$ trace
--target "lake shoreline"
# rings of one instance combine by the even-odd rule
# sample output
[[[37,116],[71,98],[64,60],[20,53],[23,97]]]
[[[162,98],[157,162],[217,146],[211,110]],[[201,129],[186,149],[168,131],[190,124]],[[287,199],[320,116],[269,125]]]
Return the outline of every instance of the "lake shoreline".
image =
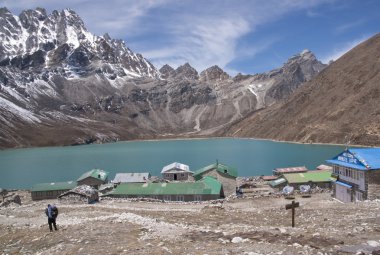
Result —
[[[221,163],[234,168],[238,170],[238,176],[250,176],[271,175],[274,168],[304,166],[310,169],[314,169],[344,150],[344,146],[323,145],[280,142],[262,139],[242,138],[227,138],[215,137],[210,139],[203,138],[138,140],[82,146],[43,147],[20,149],[13,149],[0,151],[0,160],[3,176],[0,180],[0,187],[7,188],[28,188],[38,183],[62,182],[76,179],[84,173],[92,169],[102,169],[110,173],[109,177],[111,181],[117,173],[148,172],[153,176],[161,176],[161,171],[164,166],[177,162],[188,165],[193,172],[216,162],[216,160]]]
[[[16,150],[21,149],[47,148],[75,147],[79,147],[91,145],[97,145],[108,144],[119,143],[142,142],[151,142],[174,141],[178,141],[201,140],[225,139],[240,140],[238,139],[244,140],[249,140],[266,141],[282,143],[295,144],[306,145],[341,146],[346,146],[345,144],[333,143],[309,143],[293,141],[278,140],[272,139],[261,138],[247,137],[231,137],[229,136],[225,137],[216,137],[175,137],[171,138],[165,137],[160,137],[152,139],[148,138],[149,139],[140,139],[122,140],[111,142],[95,143],[97,142],[86,144],[67,145],[49,146],[44,146],[20,147],[4,148],[0,148],[0,151]],[[372,146],[351,144],[346,147],[374,148],[379,147],[379,146]]]

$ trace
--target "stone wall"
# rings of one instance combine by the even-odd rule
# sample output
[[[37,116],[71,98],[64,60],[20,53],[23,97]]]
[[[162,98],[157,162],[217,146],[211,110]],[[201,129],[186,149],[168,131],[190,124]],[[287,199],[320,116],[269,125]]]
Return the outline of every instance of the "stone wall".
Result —
[[[220,183],[221,181],[222,187],[223,185],[224,196],[227,197],[227,196],[236,194],[236,191],[237,183],[235,178],[228,175],[225,175],[218,172],[216,172],[218,176],[217,178]]]
[[[185,173],[181,172],[177,173],[165,173],[163,174],[163,178],[167,180],[173,181],[177,180],[178,181],[185,181],[193,179],[190,173],[186,172]],[[176,175],[176,178],[174,178],[174,175]]]
[[[369,171],[368,172],[367,177],[368,179],[366,180],[368,184],[368,199],[372,200],[373,199],[379,199],[380,197],[380,168],[379,170]]]
[[[215,169],[213,169],[203,173],[202,177],[209,176],[216,178],[222,185],[224,194],[225,198],[226,197],[230,195],[236,194],[236,189],[237,185],[236,178],[233,177],[219,172]]]

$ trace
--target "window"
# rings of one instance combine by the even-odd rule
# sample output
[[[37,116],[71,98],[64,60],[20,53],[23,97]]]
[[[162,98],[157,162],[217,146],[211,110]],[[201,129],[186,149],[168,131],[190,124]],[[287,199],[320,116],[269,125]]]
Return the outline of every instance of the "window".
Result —
[[[194,197],[194,201],[202,201],[202,195],[195,195]]]
[[[182,195],[177,195],[176,200],[177,201],[184,201],[184,196]]]
[[[339,167],[334,165],[333,168],[334,175],[335,174],[339,175]]]

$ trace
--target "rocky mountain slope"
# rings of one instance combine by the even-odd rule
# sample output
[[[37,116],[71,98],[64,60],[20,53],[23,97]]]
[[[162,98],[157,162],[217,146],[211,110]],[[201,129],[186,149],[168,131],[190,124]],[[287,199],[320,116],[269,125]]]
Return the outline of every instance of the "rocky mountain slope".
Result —
[[[320,72],[324,67],[309,50],[291,57],[281,68],[263,74],[249,75],[238,75],[232,78],[220,68],[215,65],[199,73],[187,63],[175,69],[167,65],[163,66],[159,71],[147,60],[139,54],[134,53],[120,40],[111,39],[109,35],[97,36],[89,33],[78,15],[73,10],[54,11],[48,15],[44,9],[26,10],[16,17],[5,8],[0,8],[0,19],[0,147],[7,147],[78,144],[143,138],[202,136],[214,135],[233,123],[242,119],[258,109],[264,108],[280,99],[286,98],[297,88]]]
[[[228,135],[267,138],[281,140],[304,142],[345,143],[380,146],[380,89],[379,85],[380,75],[380,34],[378,34],[357,46],[321,72],[317,77],[306,84],[284,102],[280,102],[234,125],[227,133]]]

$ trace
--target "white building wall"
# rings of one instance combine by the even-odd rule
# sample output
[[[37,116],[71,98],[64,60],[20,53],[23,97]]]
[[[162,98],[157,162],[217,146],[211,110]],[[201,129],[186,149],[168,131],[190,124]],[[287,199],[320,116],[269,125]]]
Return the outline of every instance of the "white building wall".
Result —
[[[347,187],[340,185],[337,182],[336,185],[336,191],[335,189],[336,194],[336,198],[341,201],[347,203],[347,202],[351,202],[351,189]]]
[[[350,168],[339,166],[334,166],[334,173],[339,175],[339,179],[345,182],[358,185],[360,191],[365,191],[365,175],[364,171],[357,170]]]

